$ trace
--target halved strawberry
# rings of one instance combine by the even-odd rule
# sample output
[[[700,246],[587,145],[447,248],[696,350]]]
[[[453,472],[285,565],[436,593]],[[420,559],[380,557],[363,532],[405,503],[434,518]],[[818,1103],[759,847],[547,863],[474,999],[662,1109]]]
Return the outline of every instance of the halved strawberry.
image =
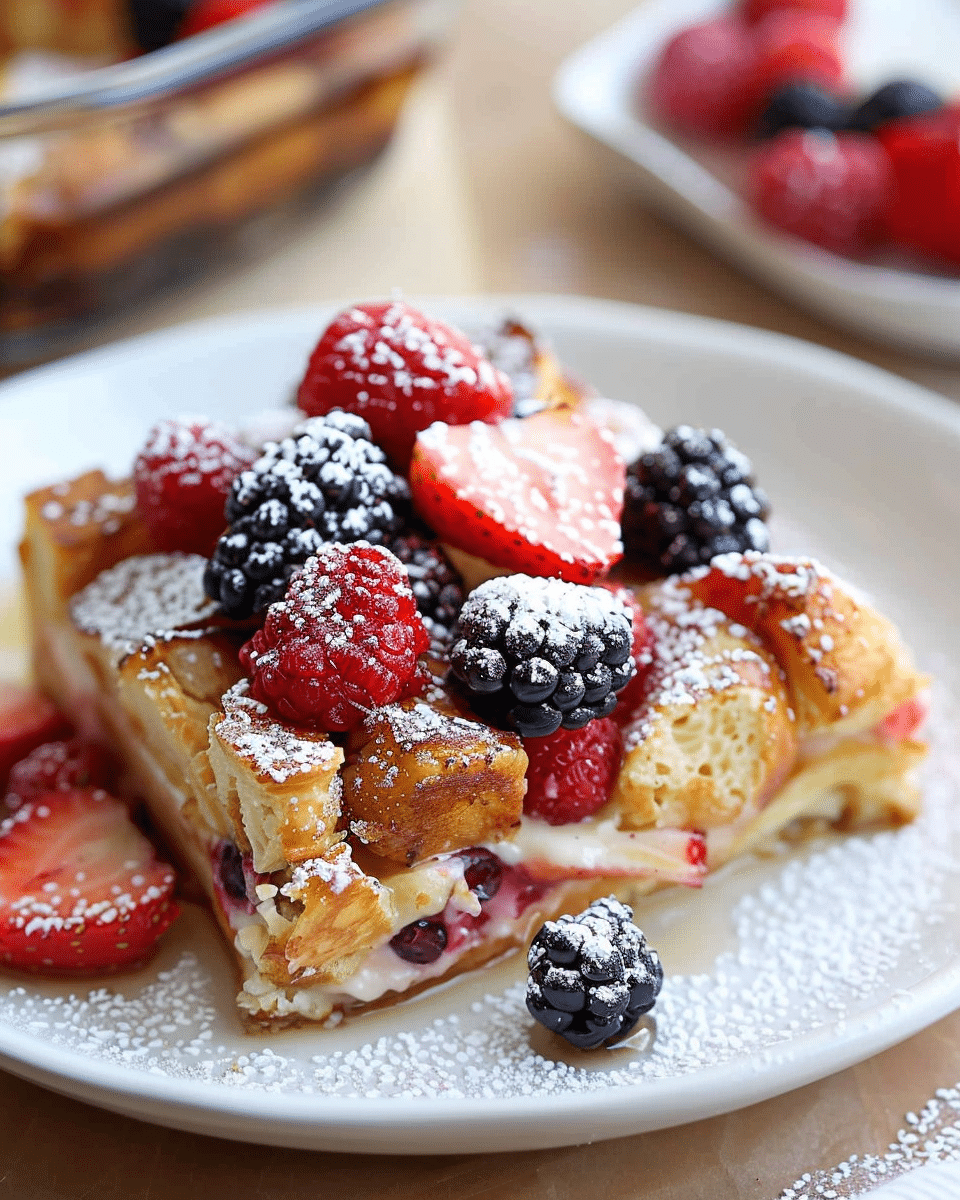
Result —
[[[69,726],[48,698],[35,687],[7,681],[0,681],[0,787],[5,787],[8,775],[13,765],[31,753],[38,745],[69,734]]]
[[[605,573],[623,554],[619,523],[623,502],[625,467],[609,435],[580,414],[566,409],[548,409],[524,419],[507,419],[494,426],[478,422],[456,427],[437,422],[417,436],[410,472],[410,484],[416,508],[443,541],[500,567],[537,576],[555,577],[587,585]]]
[[[153,846],[134,825],[124,804],[104,791],[91,789],[48,792],[25,804],[0,823],[0,963],[21,969],[53,974],[80,974],[118,970],[144,961],[179,912],[172,898],[174,870],[155,859]]]

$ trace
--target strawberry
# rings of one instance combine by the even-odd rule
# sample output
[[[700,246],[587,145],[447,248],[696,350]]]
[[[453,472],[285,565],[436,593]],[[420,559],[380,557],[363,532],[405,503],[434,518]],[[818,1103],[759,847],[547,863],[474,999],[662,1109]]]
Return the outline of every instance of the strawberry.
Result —
[[[763,105],[772,90],[782,84],[795,81],[814,82],[828,88],[837,89],[842,83],[844,70],[839,48],[839,35],[836,21],[827,16],[789,9],[772,13],[753,29],[753,35],[756,58],[752,84],[758,105]]]
[[[929,695],[924,693],[901,704],[884,718],[874,729],[875,734],[884,740],[899,741],[910,738],[919,731],[929,714],[930,702]]]
[[[190,8],[177,31],[178,39],[186,38],[253,12],[275,2],[275,0],[199,0]]]
[[[484,357],[459,330],[430,318],[402,302],[361,304],[342,311],[326,329],[312,354],[298,393],[298,405],[311,416],[324,415],[336,407],[357,414],[369,423],[374,441],[385,450],[395,466],[406,470],[417,433],[438,420],[457,426],[473,421],[498,421],[512,415],[513,398],[510,380]]]
[[[11,768],[39,745],[65,735],[69,732],[69,726],[46,696],[35,687],[5,681],[0,684],[0,786],[4,786]]]
[[[125,804],[103,791],[87,789],[44,793],[21,806],[0,824],[0,962],[16,968],[54,974],[80,974],[116,970],[143,962],[179,912],[171,897],[174,884],[173,869],[155,859],[153,846],[131,821]]]
[[[8,778],[6,804],[11,810],[47,792],[107,786],[111,780],[113,766],[109,754],[99,746],[79,738],[43,743],[12,767]]]
[[[622,555],[619,521],[622,509],[625,469],[610,436],[583,416],[565,409],[547,409],[525,419],[508,419],[499,424],[433,425],[417,437],[410,472],[410,484],[415,506],[444,542],[511,571],[587,584],[602,576]]]
[[[888,154],[893,174],[893,199],[887,222],[891,241],[902,247],[949,261],[960,262],[960,229],[956,217],[960,200],[960,107],[952,104],[939,111],[885,123],[876,134]]]

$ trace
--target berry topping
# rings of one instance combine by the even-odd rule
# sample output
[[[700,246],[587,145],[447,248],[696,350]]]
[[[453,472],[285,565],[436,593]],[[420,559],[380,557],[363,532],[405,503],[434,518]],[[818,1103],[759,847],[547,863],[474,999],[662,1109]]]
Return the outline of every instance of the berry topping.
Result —
[[[414,531],[395,538],[390,545],[391,551],[405,566],[420,614],[431,638],[431,645],[440,646],[448,643],[464,600],[463,582],[438,543]]]
[[[251,13],[275,2],[275,0],[193,0],[188,13],[178,30],[178,38],[189,37]]]
[[[760,21],[772,14],[788,10],[796,12],[816,14],[830,18],[839,24],[847,16],[848,0],[745,0],[743,11],[746,20],[755,23]]]
[[[5,681],[0,683],[0,786],[5,784],[11,768],[41,744],[69,734],[69,726],[46,696],[34,687]]]
[[[476,420],[496,422],[511,415],[513,401],[509,378],[496,368],[457,329],[430,318],[402,302],[359,304],[340,313],[327,328],[312,354],[298,394],[299,407],[310,415],[321,415],[337,407],[360,414],[369,423],[375,441],[386,450],[392,462],[405,470],[418,432],[438,420],[457,425]]]
[[[960,107],[948,106],[935,112],[882,124],[877,131],[877,138],[888,154],[893,174],[893,199],[888,216],[887,230],[892,242],[903,247],[952,262],[960,262],[960,224],[955,217],[960,207]]]
[[[439,422],[418,436],[411,467],[410,484],[416,508],[443,541],[503,568],[587,584],[606,572],[622,555],[618,521],[622,507],[624,466],[608,435],[582,416],[565,409],[549,409],[523,419],[511,419],[494,426],[477,423],[454,427]]]
[[[565,915],[544,925],[533,940],[528,955],[530,974],[526,997],[527,1008],[535,1020],[579,1049],[593,1049],[628,1035],[641,1015],[652,1009],[662,985],[663,971],[657,952],[647,946],[643,933],[634,925],[631,908],[611,897],[597,900],[578,916]]]
[[[765,521],[770,512],[766,495],[753,484],[753,468],[748,458],[728,442],[721,430],[706,431],[683,425],[666,432],[661,448],[643,455],[628,471],[623,524],[623,533],[628,557],[656,574],[672,574],[709,561],[716,555],[736,550],[755,549],[765,551],[769,543]]]
[[[240,620],[282,598],[293,573],[327,542],[388,544],[403,526],[409,505],[409,490],[405,481],[391,470],[381,449],[371,443],[369,425],[356,415],[338,411],[307,421],[281,443],[268,443],[261,458],[236,478],[226,504],[227,531],[220,538],[203,582],[209,596],[220,603],[226,615]]]
[[[613,592],[552,580],[517,575],[492,579],[480,585],[468,597],[461,612],[457,630],[458,638],[449,654],[453,672],[468,687],[474,706],[487,716],[503,718],[525,738],[547,737],[559,729],[578,730],[594,719],[608,716],[617,704],[617,693],[628,684],[633,674],[631,617]]]
[[[385,549],[361,542],[346,546],[334,544],[322,547],[290,582],[285,599],[269,607],[265,624],[240,650],[240,663],[251,676],[250,693],[284,719],[330,731],[354,728],[373,709],[410,696],[423,684],[418,673],[418,655],[429,646],[429,636],[418,613],[415,599],[402,564]]]
[[[134,473],[138,509],[150,532],[155,548],[161,551],[178,551],[208,555],[225,527],[224,506],[235,478],[254,461],[255,455],[227,429],[204,418],[164,419],[153,427],[135,462]]]
[[[434,962],[441,956],[447,945],[448,937],[446,928],[442,920],[425,918],[414,922],[406,926],[390,940],[390,945],[394,952],[403,960],[414,964],[425,965]]]
[[[126,805],[99,789],[48,792],[26,802],[0,824],[0,962],[25,970],[71,974],[119,969],[143,962],[178,913],[171,898],[175,875],[170,867],[156,860],[152,845],[131,821]]]
[[[870,134],[888,121],[911,117],[938,110],[944,105],[940,94],[923,83],[909,80],[900,80],[884,85],[866,99],[850,117],[848,128]]]
[[[74,738],[67,741],[52,741],[40,745],[11,769],[7,786],[6,806],[12,810],[46,792],[105,787],[111,782],[113,773],[113,764],[109,754],[99,746],[79,738]]]
[[[136,45],[144,52],[149,52],[159,49],[175,41],[180,25],[194,0],[126,0],[132,32]]]
[[[828,88],[838,88],[843,82],[843,64],[838,43],[838,26],[835,20],[824,14],[788,8],[771,14],[754,28],[756,60],[752,85],[758,102],[761,106],[774,89],[786,83],[801,81],[818,83]]]
[[[582,729],[570,731],[561,729],[549,737],[526,740],[524,746],[529,758],[524,813],[555,826],[581,821],[597,812],[608,800],[619,770],[623,749],[620,728],[611,718],[592,721]]]
[[[751,31],[736,17],[723,16],[686,28],[674,36],[664,48],[652,75],[649,87],[650,103],[659,118],[683,133],[705,136],[726,136],[744,133],[755,118],[756,98],[753,86],[756,52]]]
[[[627,588],[615,587],[614,592],[631,616],[632,624],[632,640],[631,655],[636,667],[636,673],[624,689],[618,693],[618,703],[612,717],[622,726],[628,724],[644,702],[651,682],[651,667],[654,656],[654,639],[653,632],[638,601]]]
[[[815,83],[799,81],[785,84],[772,92],[760,120],[757,131],[759,138],[771,138],[788,128],[839,130],[847,123],[848,107],[838,96]]]
[[[850,254],[866,251],[882,237],[891,200],[891,166],[883,147],[872,138],[851,132],[834,135],[822,130],[807,131],[787,130],[760,149],[751,170],[750,195],[757,213],[778,229],[839,253]]]

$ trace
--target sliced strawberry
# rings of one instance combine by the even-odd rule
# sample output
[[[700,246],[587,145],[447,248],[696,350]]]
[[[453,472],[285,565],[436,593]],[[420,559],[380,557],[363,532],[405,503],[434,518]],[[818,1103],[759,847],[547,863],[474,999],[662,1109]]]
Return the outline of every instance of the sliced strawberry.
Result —
[[[69,734],[69,726],[48,698],[35,687],[5,681],[0,683],[0,786],[5,786],[11,767],[43,743]]]
[[[45,742],[14,765],[10,772],[7,787],[6,805],[10,810],[47,792],[106,787],[110,784],[114,768],[110,755],[103,748],[81,738],[74,738],[67,741]]]
[[[131,821],[125,804],[101,790],[50,791],[24,804],[0,824],[0,962],[16,968],[54,974],[80,974],[116,970],[143,962],[178,913],[172,898],[174,870],[155,859],[153,846]]]
[[[508,419],[495,426],[476,422],[459,427],[437,422],[417,437],[409,479],[416,507],[441,540],[500,567],[537,576],[555,577],[586,585],[607,572],[623,554],[619,522],[623,503],[624,465],[608,435],[583,416],[565,409],[548,409],[524,419]]]

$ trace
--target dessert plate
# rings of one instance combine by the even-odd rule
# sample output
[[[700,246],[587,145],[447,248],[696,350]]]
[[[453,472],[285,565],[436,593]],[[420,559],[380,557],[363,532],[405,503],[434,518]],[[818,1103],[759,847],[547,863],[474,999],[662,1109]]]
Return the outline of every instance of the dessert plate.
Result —
[[[742,195],[748,150],[678,137],[656,125],[642,96],[642,83],[667,39],[680,28],[730,8],[730,0],[650,0],[575,53],[562,66],[554,82],[554,100],[565,117],[630,162],[632,176],[658,208],[704,243],[772,287],[824,317],[881,342],[952,357],[960,354],[960,279],[912,262],[858,262],[767,229],[751,212]],[[855,0],[845,30],[846,60],[853,87],[862,93],[904,75],[922,79],[949,95],[960,92],[960,62],[953,50],[960,39],[960,9],[953,0]]]
[[[666,965],[667,980],[653,1016],[624,1048],[578,1056],[535,1027],[523,1008],[523,965],[516,958],[400,1006],[329,1029],[249,1036],[236,1021],[229,961],[203,909],[188,907],[155,962],[138,974],[79,984],[0,977],[0,1065],[28,1079],[109,1109],[191,1131],[280,1145],[341,1151],[432,1153],[535,1149],[626,1135],[727,1112],[827,1075],[905,1038],[960,1005],[960,761],[955,745],[955,673],[960,619],[960,543],[943,533],[960,521],[960,413],[945,401],[866,365],[803,343],[731,325],[571,297],[422,301],[423,307],[469,328],[512,312],[551,337],[562,359],[606,394],[643,404],[655,421],[720,425],[750,454],[782,520],[773,529],[778,549],[814,551],[874,594],[939,680],[923,819],[902,831],[827,840],[718,873],[701,891],[667,890],[646,903],[639,919]],[[155,417],[197,411],[231,419],[285,402],[329,310],[230,318],[147,336],[33,372],[0,387],[0,517],[7,546],[16,538],[20,491],[102,462],[122,473]]]

